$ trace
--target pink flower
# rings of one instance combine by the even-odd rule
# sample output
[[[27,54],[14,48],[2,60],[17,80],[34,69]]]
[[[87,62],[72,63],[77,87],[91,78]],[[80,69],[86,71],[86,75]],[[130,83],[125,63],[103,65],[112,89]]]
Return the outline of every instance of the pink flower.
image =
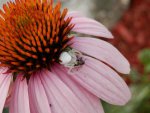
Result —
[[[67,8],[60,12],[60,2],[53,8],[53,1],[47,2],[47,0],[40,1],[36,0],[17,0],[14,2],[9,2],[3,6],[4,11],[0,10],[0,60],[1,64],[0,71],[0,113],[2,113],[3,108],[7,103],[10,113],[104,113],[103,109],[100,103],[99,98],[111,104],[118,105],[123,105],[127,103],[131,97],[129,89],[123,80],[116,71],[120,73],[127,74],[130,72],[130,66],[128,62],[117,49],[110,44],[100,39],[98,37],[113,38],[112,34],[99,22],[83,16],[77,12],[67,12]],[[76,34],[71,33],[74,32],[96,36],[97,38],[91,37],[80,37]]]

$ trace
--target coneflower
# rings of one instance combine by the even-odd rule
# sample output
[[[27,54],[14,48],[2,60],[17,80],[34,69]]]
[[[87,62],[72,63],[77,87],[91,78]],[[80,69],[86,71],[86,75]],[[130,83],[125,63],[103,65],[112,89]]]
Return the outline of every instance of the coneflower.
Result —
[[[15,0],[3,5],[3,10],[0,10],[0,87],[0,113],[1,113],[6,102],[8,105],[10,113],[83,113],[103,113],[103,109],[99,101],[99,98],[109,103],[117,105],[123,105],[127,103],[131,96],[129,89],[123,80],[119,76],[116,71],[127,75],[130,71],[130,66],[128,62],[117,49],[110,44],[100,39],[89,37],[79,37],[75,34],[70,34],[73,32],[81,33],[100,37],[113,38],[110,32],[99,22],[83,16],[77,12],[68,12],[67,8],[60,12],[61,3],[59,1],[54,7],[53,0]]]

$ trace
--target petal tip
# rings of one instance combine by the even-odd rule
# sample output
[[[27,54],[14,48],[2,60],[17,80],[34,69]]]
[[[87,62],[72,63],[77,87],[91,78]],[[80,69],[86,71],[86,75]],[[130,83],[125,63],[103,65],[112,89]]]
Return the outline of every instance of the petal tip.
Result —
[[[114,39],[114,37],[112,33],[110,31],[110,36],[109,37],[110,39]]]
[[[120,106],[123,106],[129,103],[132,97],[131,91],[129,90],[127,94],[129,95],[126,95],[126,97],[124,101],[123,100],[121,104],[120,102]]]
[[[122,70],[122,73],[126,75],[130,74],[131,70],[131,68],[129,62],[127,60],[125,68]]]

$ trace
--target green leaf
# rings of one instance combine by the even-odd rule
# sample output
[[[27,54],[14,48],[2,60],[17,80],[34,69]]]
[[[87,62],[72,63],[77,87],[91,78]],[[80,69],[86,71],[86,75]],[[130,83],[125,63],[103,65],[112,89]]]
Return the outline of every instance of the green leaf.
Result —
[[[143,63],[145,65],[150,65],[150,48],[148,49],[149,48],[142,50],[139,55],[139,58],[142,64]]]
[[[145,71],[146,73],[150,73],[150,64],[147,64],[145,67]]]
[[[8,108],[4,108],[3,113],[9,113],[9,109]]]

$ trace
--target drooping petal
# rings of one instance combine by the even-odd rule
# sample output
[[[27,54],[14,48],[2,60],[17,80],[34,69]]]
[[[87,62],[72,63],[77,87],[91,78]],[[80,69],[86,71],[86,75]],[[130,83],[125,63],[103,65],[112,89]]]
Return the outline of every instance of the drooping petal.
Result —
[[[80,84],[79,84],[71,79],[71,78],[65,71],[61,70],[62,69],[57,67],[53,69],[54,73],[56,73],[59,77],[72,91],[81,101],[89,112],[90,113],[104,113],[102,106],[100,103],[100,99],[90,93],[80,86]]]
[[[29,81],[29,91],[30,103],[31,107],[30,105],[31,108],[32,106],[31,111],[34,110],[34,113],[51,113],[50,107],[48,101],[44,88],[42,84],[39,76],[41,76],[40,73],[40,72],[35,73],[37,74],[32,75]]]
[[[72,31],[80,33],[82,33],[95,36],[109,38],[113,38],[113,37],[109,30],[102,24],[95,20],[85,17],[84,17],[77,15],[78,16],[73,16],[72,21],[71,19],[71,24],[74,24],[75,25],[73,29],[72,30]]]
[[[11,74],[3,74],[7,71],[6,70],[5,68],[0,68],[0,113],[2,113],[3,109],[7,96],[9,88],[11,81]]]
[[[28,88],[26,79],[23,78],[23,75],[19,74],[16,79],[13,90],[10,104],[10,113],[30,113],[29,103]]]
[[[77,71],[73,71],[71,77],[79,83],[85,88],[92,93],[103,100],[111,104],[118,105],[123,105],[127,103],[130,99],[131,98],[131,94],[126,84],[118,74],[110,68],[104,64],[99,61],[89,57],[87,57],[87,58],[84,65],[78,70]]]
[[[85,107],[82,102],[72,90],[70,90],[70,88],[63,82],[62,81],[59,77],[51,72],[45,70],[45,73],[41,74],[44,76],[41,76],[42,82],[46,91],[46,93],[49,99],[50,105],[51,103],[51,108],[53,113],[89,113],[89,112]]]
[[[14,85],[13,78],[12,78],[9,89],[5,103],[5,107],[9,107],[11,99],[11,97]],[[11,74],[10,76],[12,76]]]
[[[6,99],[4,107],[9,107],[10,102],[11,98],[11,96],[8,96]]]
[[[66,16],[65,19],[67,19],[69,17],[75,18],[84,16],[79,12],[77,11],[69,11]]]
[[[99,39],[92,38],[86,37],[75,37],[75,38],[71,40],[73,41],[70,43],[74,43],[71,46],[76,49],[91,56],[96,58],[108,64],[114,68],[121,73],[126,74],[128,74],[130,71],[130,65],[128,61],[126,59],[115,47],[108,43]]]
[[[29,101],[30,111],[32,113],[36,113],[36,109],[35,111],[34,106],[30,101],[30,99]],[[33,98],[32,95],[29,95],[29,100],[30,98]]]

